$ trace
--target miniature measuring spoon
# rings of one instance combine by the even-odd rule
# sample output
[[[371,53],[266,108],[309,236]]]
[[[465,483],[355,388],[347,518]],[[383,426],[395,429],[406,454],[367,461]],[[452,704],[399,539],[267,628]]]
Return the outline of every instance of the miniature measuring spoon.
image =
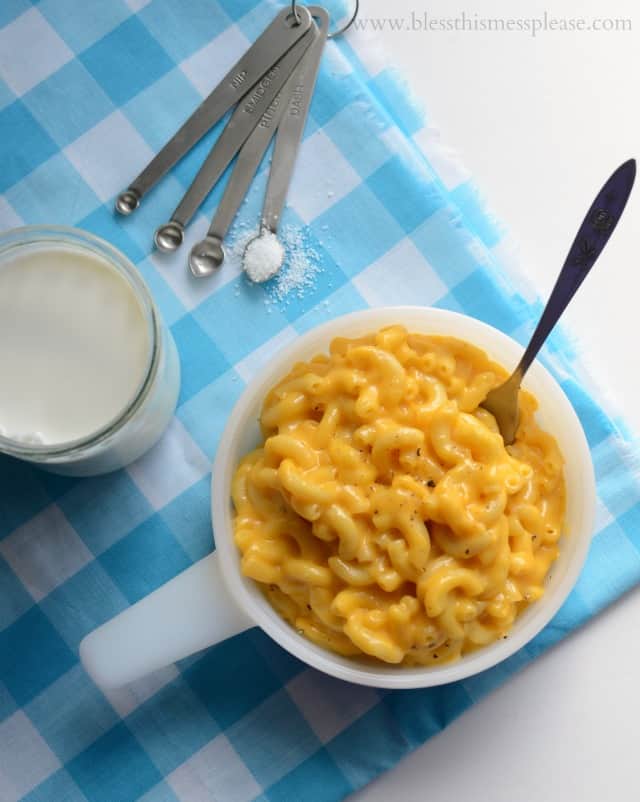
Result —
[[[314,29],[310,28],[246,95],[236,109],[169,221],[157,229],[154,238],[155,243],[161,251],[174,251],[182,242],[185,228],[203,201],[261,119],[263,114],[270,106],[315,37]]]
[[[506,446],[513,443],[519,423],[518,390],[524,376],[546,339],[593,266],[608,241],[622,214],[634,183],[636,168],[635,160],[631,159],[620,166],[611,176],[599,192],[582,223],[533,335],[518,365],[506,382],[491,390],[481,405],[494,416]]]
[[[286,199],[312,99],[321,59],[329,28],[329,15],[323,7],[311,6],[309,10],[316,23],[319,34],[295,70],[295,83],[287,109],[278,127],[270,170],[261,217],[260,233],[247,244],[243,257],[246,273],[252,281],[259,283],[269,280],[279,271],[284,258],[284,249],[268,249],[274,258],[268,264],[256,256],[266,240],[272,240],[276,236],[282,212]],[[254,262],[260,266],[260,271],[252,269]]]
[[[123,215],[128,215],[136,209],[144,196],[224,115],[236,103],[273,68],[275,64],[310,28],[312,19],[310,14],[304,6],[296,8],[298,24],[294,24],[293,16],[289,8],[283,9],[254,43],[234,65],[209,95],[129,186],[118,197],[115,205],[116,211]]]
[[[260,121],[242,147],[222,197],[205,238],[192,247],[188,261],[191,272],[197,279],[211,276],[223,263],[225,256],[223,241],[257,170],[265,154],[287,106],[295,84],[296,72],[294,71],[283,88],[263,115]]]

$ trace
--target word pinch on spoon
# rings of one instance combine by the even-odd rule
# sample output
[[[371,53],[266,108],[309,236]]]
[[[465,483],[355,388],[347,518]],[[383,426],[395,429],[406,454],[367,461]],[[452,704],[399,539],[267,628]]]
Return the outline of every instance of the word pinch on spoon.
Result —
[[[519,363],[510,377],[502,384],[490,391],[481,406],[493,414],[505,444],[510,446],[514,441],[519,423],[518,393],[522,379],[548,336],[600,255],[619,221],[633,187],[636,171],[635,159],[630,159],[619,167],[610,177],[599,192],[588,211],[574,240],[539,322]]]

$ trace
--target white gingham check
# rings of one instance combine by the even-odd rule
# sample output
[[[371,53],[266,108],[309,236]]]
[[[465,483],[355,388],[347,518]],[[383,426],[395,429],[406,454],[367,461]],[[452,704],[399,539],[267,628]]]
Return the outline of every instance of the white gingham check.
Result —
[[[371,45],[357,35],[328,45],[286,215],[288,222],[304,227],[323,268],[313,290],[285,305],[264,305],[265,289],[245,283],[232,260],[212,281],[191,281],[183,264],[189,244],[201,236],[222,189],[217,187],[189,232],[189,243],[172,259],[151,252],[151,232],[170,214],[212,141],[211,135],[170,174],[131,219],[114,219],[111,202],[270,20],[278,4],[250,0],[84,0],[2,0],[0,16],[0,229],[36,222],[78,225],[110,240],[138,264],[175,336],[182,359],[183,385],[176,417],[160,445],[128,470],[92,480],[63,480],[6,458],[0,458],[0,799],[4,802],[197,802],[201,800],[294,802],[339,800],[389,767],[514,672],[640,580],[640,492],[636,477],[637,454],[620,425],[601,408],[569,342],[558,334],[545,356],[574,404],[587,432],[598,477],[599,507],[597,531],[585,572],[566,605],[537,639],[499,667],[460,683],[423,691],[389,692],[350,686],[306,668],[256,629],[118,692],[102,695],[78,665],[77,646],[86,633],[210,551],[209,469],[224,422],[251,371],[277,347],[325,319],[372,304],[430,304],[465,311],[523,340],[541,307],[500,270],[500,232],[485,213],[470,181],[447,158],[402,88]],[[264,182],[264,170],[240,215],[244,222],[257,221]]]

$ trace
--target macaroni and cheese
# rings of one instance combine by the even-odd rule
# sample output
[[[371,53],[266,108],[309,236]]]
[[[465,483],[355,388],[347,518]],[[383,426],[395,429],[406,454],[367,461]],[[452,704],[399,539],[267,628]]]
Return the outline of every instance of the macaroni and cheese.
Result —
[[[538,402],[526,391],[520,393],[521,421],[514,444],[505,448],[493,417],[479,406],[489,390],[506,378],[507,373],[481,350],[456,338],[409,333],[399,325],[356,339],[334,338],[329,353],[300,363],[267,394],[260,419],[265,443],[242,460],[233,479],[234,531],[243,573],[260,584],[272,605],[301,635],[341,655],[368,656],[393,664],[438,665],[506,636],[518,613],[544,593],[544,579],[557,556],[565,509],[563,461],[555,440],[538,427],[534,415]]]

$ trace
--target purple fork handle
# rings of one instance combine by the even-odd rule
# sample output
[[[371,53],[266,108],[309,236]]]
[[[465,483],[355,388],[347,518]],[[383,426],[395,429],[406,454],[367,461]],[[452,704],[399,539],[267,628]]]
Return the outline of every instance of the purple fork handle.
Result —
[[[585,217],[576,236],[539,322],[528,346],[517,368],[523,375],[535,358],[542,345],[600,255],[619,221],[633,187],[636,171],[636,163],[634,159],[630,159],[619,167],[610,177],[597,195]]]

